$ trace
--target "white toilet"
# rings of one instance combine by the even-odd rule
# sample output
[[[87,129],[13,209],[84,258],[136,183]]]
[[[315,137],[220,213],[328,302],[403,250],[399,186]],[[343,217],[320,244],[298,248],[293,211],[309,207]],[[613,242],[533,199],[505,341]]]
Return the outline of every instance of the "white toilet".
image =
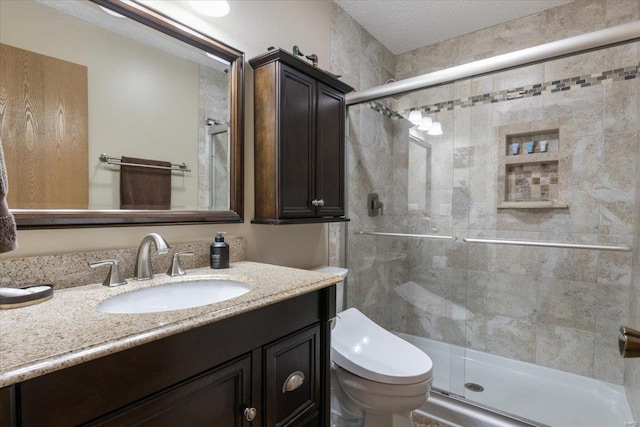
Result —
[[[421,406],[427,399],[432,381],[432,361],[426,354],[416,347],[382,328],[355,308],[342,311],[343,282],[337,284],[337,316],[331,339],[332,379],[331,387],[332,391],[332,427],[411,427],[411,412]],[[346,277],[348,270],[334,267],[317,267],[315,271]]]

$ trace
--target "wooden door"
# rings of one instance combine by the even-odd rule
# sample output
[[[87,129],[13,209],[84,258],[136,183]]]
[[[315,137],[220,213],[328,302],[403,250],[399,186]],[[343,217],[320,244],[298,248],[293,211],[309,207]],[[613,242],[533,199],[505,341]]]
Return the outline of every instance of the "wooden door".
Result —
[[[88,205],[88,104],[87,67],[0,43],[0,140],[3,147],[8,176],[9,191],[7,201],[10,208],[18,209],[86,209]]]
[[[132,405],[117,413],[87,425],[92,427],[103,426],[119,427],[123,426],[174,427],[179,426],[202,427],[233,427],[250,426],[243,413],[244,409],[251,404],[251,356],[247,355],[240,359],[208,372],[159,394]]]
[[[15,386],[9,386],[4,388],[0,388],[0,426],[5,427],[13,427],[17,426],[16,408],[15,395]]]
[[[345,102],[343,94],[319,82],[317,101],[317,134],[315,152],[316,150],[316,198],[323,201],[317,208],[317,216],[344,216],[344,201],[345,147],[344,143],[345,127]]]
[[[322,402],[322,393],[320,371],[321,366],[320,341],[320,329],[317,325],[290,336],[265,348],[264,353],[265,379],[265,402],[264,419],[267,426],[279,427],[304,425],[311,419],[318,423],[320,406]],[[290,391],[285,387],[285,383],[292,385]]]
[[[279,218],[305,218],[315,216],[315,209],[311,203],[315,196],[314,180],[315,170],[314,165],[315,155],[313,151],[315,132],[315,80],[283,64],[280,75],[279,146],[278,167],[279,213]]]

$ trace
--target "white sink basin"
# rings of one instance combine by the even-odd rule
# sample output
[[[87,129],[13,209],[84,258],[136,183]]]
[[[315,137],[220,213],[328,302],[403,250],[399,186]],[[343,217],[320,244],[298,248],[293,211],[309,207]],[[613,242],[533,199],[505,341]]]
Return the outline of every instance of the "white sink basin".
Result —
[[[250,287],[240,282],[225,280],[200,280],[189,282],[185,282],[142,289],[117,295],[102,302],[96,307],[99,312],[127,314],[132,313],[150,313],[177,310],[201,306],[231,299],[249,292]]]

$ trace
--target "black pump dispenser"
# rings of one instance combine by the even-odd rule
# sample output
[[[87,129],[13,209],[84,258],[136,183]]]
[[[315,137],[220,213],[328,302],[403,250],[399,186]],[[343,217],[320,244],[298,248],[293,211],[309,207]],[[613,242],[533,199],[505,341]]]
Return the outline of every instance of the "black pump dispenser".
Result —
[[[213,269],[220,269],[229,267],[229,245],[224,241],[223,232],[217,232],[214,243],[211,244],[210,249],[210,267]]]

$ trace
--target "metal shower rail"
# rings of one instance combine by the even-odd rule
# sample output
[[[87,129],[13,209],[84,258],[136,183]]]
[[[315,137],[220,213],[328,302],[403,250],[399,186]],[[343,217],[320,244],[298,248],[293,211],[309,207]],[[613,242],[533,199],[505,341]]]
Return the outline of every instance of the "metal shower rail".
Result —
[[[572,243],[550,242],[514,240],[498,239],[467,238],[462,238],[463,242],[470,243],[499,244],[497,245],[512,245],[555,248],[580,249],[626,252],[632,251],[632,246],[619,246],[592,244],[580,244]],[[424,239],[445,240],[453,241],[457,240],[456,236],[450,235],[440,235],[418,234],[366,231],[357,231],[353,234],[360,235],[387,236],[390,237],[403,237]]]
[[[439,235],[417,234],[398,233],[384,232],[362,231],[358,231],[353,234],[364,235],[384,236],[395,237],[401,237],[418,238],[425,239],[446,240],[450,240],[455,241],[456,237],[452,235]]]
[[[633,22],[535,46],[445,69],[409,78],[383,85],[347,94],[346,101],[347,106],[370,101],[455,81],[461,79],[535,63],[540,61],[567,56],[590,50],[609,46],[640,38],[640,21]]]
[[[186,172],[192,172],[185,163],[181,163],[177,164],[172,163],[171,167],[140,164],[135,163],[123,162],[122,163],[121,158],[113,157],[103,153],[99,155],[99,160],[108,164],[115,165],[123,165],[128,166],[148,168],[159,169],[165,169],[181,171]]]
[[[462,241],[469,243],[483,243],[487,244],[510,245],[544,247],[556,248],[579,249],[584,249],[608,251],[628,252],[632,251],[632,247],[628,246],[612,246],[608,245],[586,244],[563,243],[557,242],[525,241],[516,240],[494,239],[472,238],[463,238]]]

